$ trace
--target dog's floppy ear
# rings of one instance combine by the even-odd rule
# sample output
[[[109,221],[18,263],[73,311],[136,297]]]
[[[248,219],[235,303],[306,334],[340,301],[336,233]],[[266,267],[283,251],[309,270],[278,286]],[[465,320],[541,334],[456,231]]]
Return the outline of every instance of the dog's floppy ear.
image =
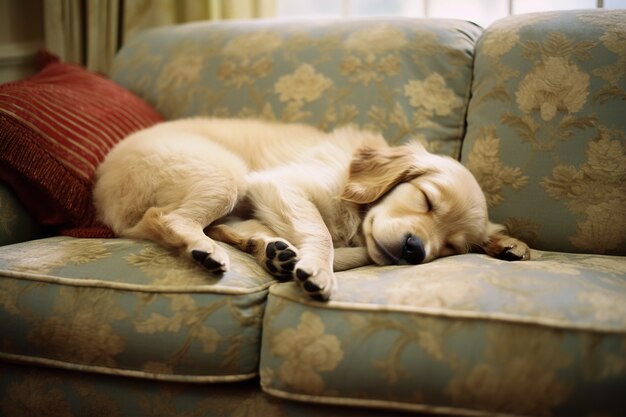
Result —
[[[349,169],[349,176],[341,197],[345,200],[359,204],[368,204],[377,200],[396,185],[422,174],[424,170],[417,167],[417,155],[427,152],[422,145],[417,143],[411,143],[400,147],[373,147],[365,146],[356,151]]]

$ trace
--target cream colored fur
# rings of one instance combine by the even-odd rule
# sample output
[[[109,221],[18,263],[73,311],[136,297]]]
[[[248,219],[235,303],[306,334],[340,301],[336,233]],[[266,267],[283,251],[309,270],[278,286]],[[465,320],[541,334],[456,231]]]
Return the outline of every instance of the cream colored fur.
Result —
[[[424,257],[411,258],[411,263],[426,262],[441,256],[467,252],[473,247],[481,247],[491,255],[522,259],[528,259],[528,246],[500,233],[502,228],[489,222],[484,196],[472,175],[457,160],[428,153],[421,145],[415,143],[395,148],[389,147],[380,135],[351,128],[342,128],[326,134],[308,126],[248,120],[195,118],[163,123],[130,135],[113,149],[97,171],[94,200],[100,220],[120,236],[153,240],[168,248],[178,249],[214,272],[223,273],[229,269],[228,255],[213,239],[225,241],[253,254],[263,266],[280,279],[295,277],[312,297],[327,300],[337,287],[334,271],[372,263],[383,265],[405,261],[407,236],[418,236]]]

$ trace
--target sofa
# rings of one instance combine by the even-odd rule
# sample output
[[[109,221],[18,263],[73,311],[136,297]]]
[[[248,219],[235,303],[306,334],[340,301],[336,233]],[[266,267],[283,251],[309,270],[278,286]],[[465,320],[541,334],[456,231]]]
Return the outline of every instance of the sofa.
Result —
[[[626,416],[626,36],[626,10],[575,10],[511,16],[484,28],[464,20],[397,18],[330,20],[203,22],[152,29],[134,38],[119,51],[108,79],[42,53],[42,70],[33,77],[0,86],[0,414],[4,416],[370,416],[417,415]],[[247,255],[223,244],[231,259],[231,270],[221,277],[211,276],[201,267],[150,242],[116,238],[94,218],[89,191],[94,170],[109,149],[127,133],[160,121],[190,116],[250,117],[311,124],[325,130],[348,123],[382,132],[391,145],[419,139],[432,151],[457,158],[474,173],[485,193],[491,217],[532,247],[531,261],[506,262],[475,253],[442,258],[423,265],[369,266],[337,273],[340,289],[329,302],[312,301],[293,282],[277,283]]]

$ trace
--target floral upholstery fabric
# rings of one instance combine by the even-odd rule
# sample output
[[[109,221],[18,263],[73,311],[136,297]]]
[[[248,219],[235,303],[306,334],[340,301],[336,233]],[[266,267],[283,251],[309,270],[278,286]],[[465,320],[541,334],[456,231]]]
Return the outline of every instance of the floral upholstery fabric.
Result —
[[[150,31],[133,39],[115,59],[112,78],[150,103],[168,119],[191,116],[255,117],[310,124],[326,130],[348,123],[383,132],[389,143],[400,143],[412,137],[428,141],[432,149],[458,158],[463,133],[471,79],[474,44],[481,30],[469,22],[438,19],[381,19],[377,20],[337,22],[282,22],[198,23]]]
[[[121,239],[78,239],[66,237],[55,237],[3,247],[0,253],[0,358],[65,368],[168,380],[205,382],[230,381],[252,378],[257,374],[262,315],[271,278],[248,255],[226,246],[233,263],[232,269],[221,278],[213,277],[195,263],[147,242],[137,242]]]
[[[537,249],[626,255],[626,107],[626,10],[599,11],[587,10],[523,15],[501,20],[485,31],[477,45],[472,99],[468,114],[468,132],[463,147],[463,161],[477,177],[486,194],[493,219],[507,225],[510,231],[528,242]]]
[[[379,19],[363,21],[198,23],[154,30],[134,38],[116,57],[112,78],[156,107],[168,119],[195,115],[253,117],[309,123],[326,130],[345,123],[382,131],[391,144],[413,137],[427,141],[431,150],[459,157],[474,172],[486,193],[492,216],[535,247],[590,253],[584,254],[533,251],[531,262],[509,263],[474,254],[450,257],[420,266],[367,267],[339,273],[339,294],[329,303],[312,302],[292,283],[276,284],[249,256],[227,246],[232,270],[219,279],[192,263],[149,242],[114,239],[47,238],[0,247],[0,415],[77,415],[358,416],[393,415],[407,410],[446,415],[626,416],[626,258],[592,253],[625,254],[624,101],[624,12],[577,11],[521,16],[500,21],[484,32],[471,23],[453,20]],[[0,240],[25,220],[11,216],[11,197],[0,189]]]
[[[233,270],[220,279],[208,277],[204,270],[147,242],[59,237],[2,247],[0,254],[0,359],[19,365],[3,364],[0,374],[2,415],[36,415],[37,406],[59,411],[56,415],[84,415],[88,408],[106,406],[106,415],[158,415],[159,410],[196,410],[197,414],[254,415],[254,410],[264,410],[273,415],[314,415],[330,411],[343,415],[377,415],[372,411],[337,409],[280,402],[241,384],[228,388],[221,384],[199,385],[156,383],[161,380],[179,382],[230,382],[254,377],[259,368],[264,391],[275,397],[331,404],[457,414],[480,411],[530,415],[623,415],[626,411],[619,394],[626,385],[626,258],[533,251],[533,262],[509,263],[478,255],[453,256],[420,266],[368,267],[339,273],[340,291],[331,303],[313,303],[293,284],[274,284],[250,257],[227,247],[233,261]],[[46,365],[57,369],[39,369],[24,365]],[[143,377],[141,382],[119,376]]]
[[[43,416],[52,417],[172,417],[176,416],[195,417],[317,417],[323,416],[336,417],[406,417],[405,413],[388,410],[373,410],[297,402],[283,401],[263,393],[259,388],[257,379],[237,383],[207,384],[179,383],[118,377],[109,375],[74,372],[49,368],[35,368],[3,363],[0,369],[0,415],[7,417]]]
[[[294,284],[272,286],[265,314],[260,370],[263,390],[279,397],[338,404],[369,406],[469,415],[479,412],[518,415],[625,415],[626,407],[618,393],[626,386],[626,258],[533,251],[533,262],[507,263],[481,255],[454,256],[420,266],[368,267],[339,273],[339,294],[327,304],[310,301]]]

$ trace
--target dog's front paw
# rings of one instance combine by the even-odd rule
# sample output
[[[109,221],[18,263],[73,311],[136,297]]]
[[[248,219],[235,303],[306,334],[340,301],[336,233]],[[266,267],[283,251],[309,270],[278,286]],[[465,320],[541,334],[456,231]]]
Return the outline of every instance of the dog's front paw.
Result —
[[[336,290],[337,288],[337,282],[333,272],[322,269],[314,269],[298,263],[296,266],[295,275],[300,285],[307,294],[312,298],[318,301],[328,301]]]
[[[210,272],[217,275],[221,275],[228,271],[229,267],[229,259],[227,254],[223,249],[216,245],[212,249],[202,248],[192,249],[190,253],[191,257]]]
[[[517,239],[508,236],[499,240],[491,249],[493,251],[492,255],[496,258],[508,261],[519,261],[530,260],[530,249],[525,243]]]
[[[266,259],[264,264],[267,269],[274,277],[280,281],[287,281],[292,279],[295,266],[298,260],[298,256],[297,249],[284,240],[276,240],[268,242],[265,249],[265,255]]]

